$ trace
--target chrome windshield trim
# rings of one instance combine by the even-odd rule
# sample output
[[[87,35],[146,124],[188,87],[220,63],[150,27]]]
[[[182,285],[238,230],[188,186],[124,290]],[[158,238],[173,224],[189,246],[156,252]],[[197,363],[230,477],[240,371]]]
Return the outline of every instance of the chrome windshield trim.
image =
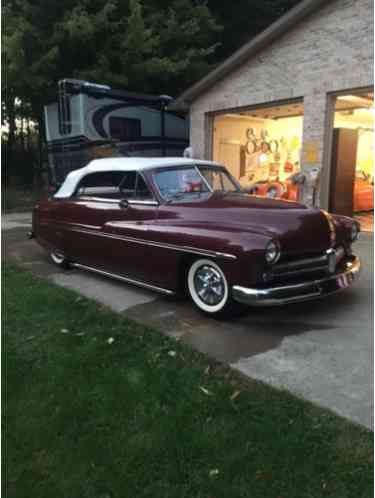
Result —
[[[195,170],[203,181],[207,188],[209,192],[200,192],[201,194],[205,194],[214,193],[215,191],[203,174],[200,170],[200,167],[205,168],[210,168],[214,170],[219,170],[223,173],[228,176],[230,180],[233,184],[238,190],[230,193],[243,193],[240,185],[233,177],[230,173],[224,166],[218,165],[213,165],[209,163],[201,163],[197,164],[192,160],[191,164],[182,165],[176,165],[175,168],[178,169],[191,169]],[[156,170],[151,168],[152,172],[153,182],[159,197],[164,202],[168,202],[170,199],[164,196],[161,192],[158,183],[156,179],[156,174],[163,170],[163,168]],[[173,170],[173,166],[169,166],[167,170]]]
[[[201,177],[207,188],[208,188],[209,192],[213,193],[213,189],[211,185],[208,182],[202,173],[199,169],[197,165],[195,165],[195,169],[200,177]]]

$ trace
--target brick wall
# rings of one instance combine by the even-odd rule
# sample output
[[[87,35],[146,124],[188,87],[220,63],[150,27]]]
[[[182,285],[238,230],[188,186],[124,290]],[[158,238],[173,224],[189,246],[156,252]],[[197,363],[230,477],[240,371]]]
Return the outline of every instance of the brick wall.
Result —
[[[305,145],[315,143],[318,149],[316,164],[304,164],[302,154],[302,168],[307,178],[307,187],[304,191],[304,202],[312,204],[312,184],[315,172],[320,172],[320,186],[317,201],[325,208],[328,201],[328,190],[329,136],[328,130],[330,115],[330,93],[355,89],[373,85],[373,0],[336,0],[327,4],[270,45],[197,98],[191,105],[191,132],[190,140],[197,158],[210,158],[211,127],[209,123],[210,113],[242,107],[293,98],[304,98],[304,122],[303,141]]]

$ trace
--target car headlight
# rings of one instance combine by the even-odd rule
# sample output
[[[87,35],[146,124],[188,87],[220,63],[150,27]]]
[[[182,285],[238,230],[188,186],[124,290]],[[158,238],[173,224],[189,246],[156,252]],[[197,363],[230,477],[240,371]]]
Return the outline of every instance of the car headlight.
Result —
[[[360,229],[360,228],[357,222],[353,222],[351,229],[350,238],[351,238],[351,242],[353,242],[357,240],[359,235]]]
[[[267,263],[272,264],[276,262],[279,258],[281,253],[279,245],[274,241],[270,241],[267,245],[266,247],[265,254],[265,258],[267,262]]]

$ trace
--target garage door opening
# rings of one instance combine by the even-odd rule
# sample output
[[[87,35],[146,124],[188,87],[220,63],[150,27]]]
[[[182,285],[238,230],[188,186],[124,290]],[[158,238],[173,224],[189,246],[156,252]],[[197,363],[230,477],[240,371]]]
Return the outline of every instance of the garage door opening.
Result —
[[[244,110],[215,116],[213,130],[213,160],[225,165],[230,172],[240,183],[242,187],[257,195],[292,200],[297,200],[299,195],[298,174],[300,170],[302,136],[303,130],[303,101],[294,101],[283,104]]]
[[[374,119],[373,110],[374,100],[372,91],[359,94],[337,96],[335,104],[330,191],[330,211],[335,213],[353,216],[359,220],[363,230],[373,231],[374,189],[373,163],[374,143]]]

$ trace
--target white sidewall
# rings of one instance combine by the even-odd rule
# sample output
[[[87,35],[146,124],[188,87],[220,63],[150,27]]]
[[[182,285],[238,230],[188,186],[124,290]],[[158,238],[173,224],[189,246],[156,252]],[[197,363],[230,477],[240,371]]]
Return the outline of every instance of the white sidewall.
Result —
[[[190,295],[193,300],[198,307],[202,310],[208,313],[216,313],[222,310],[225,306],[228,300],[229,294],[229,289],[227,280],[224,273],[218,265],[212,261],[207,259],[199,259],[193,263],[189,270],[188,275],[188,286]],[[218,304],[214,305],[208,305],[201,300],[197,293],[195,289],[194,282],[194,276],[196,272],[200,267],[206,265],[213,267],[221,276],[223,280],[224,286],[224,295],[222,300]]]
[[[51,251],[50,255],[53,262],[57,265],[61,265],[64,263],[65,259],[65,258],[62,254],[57,251]]]

